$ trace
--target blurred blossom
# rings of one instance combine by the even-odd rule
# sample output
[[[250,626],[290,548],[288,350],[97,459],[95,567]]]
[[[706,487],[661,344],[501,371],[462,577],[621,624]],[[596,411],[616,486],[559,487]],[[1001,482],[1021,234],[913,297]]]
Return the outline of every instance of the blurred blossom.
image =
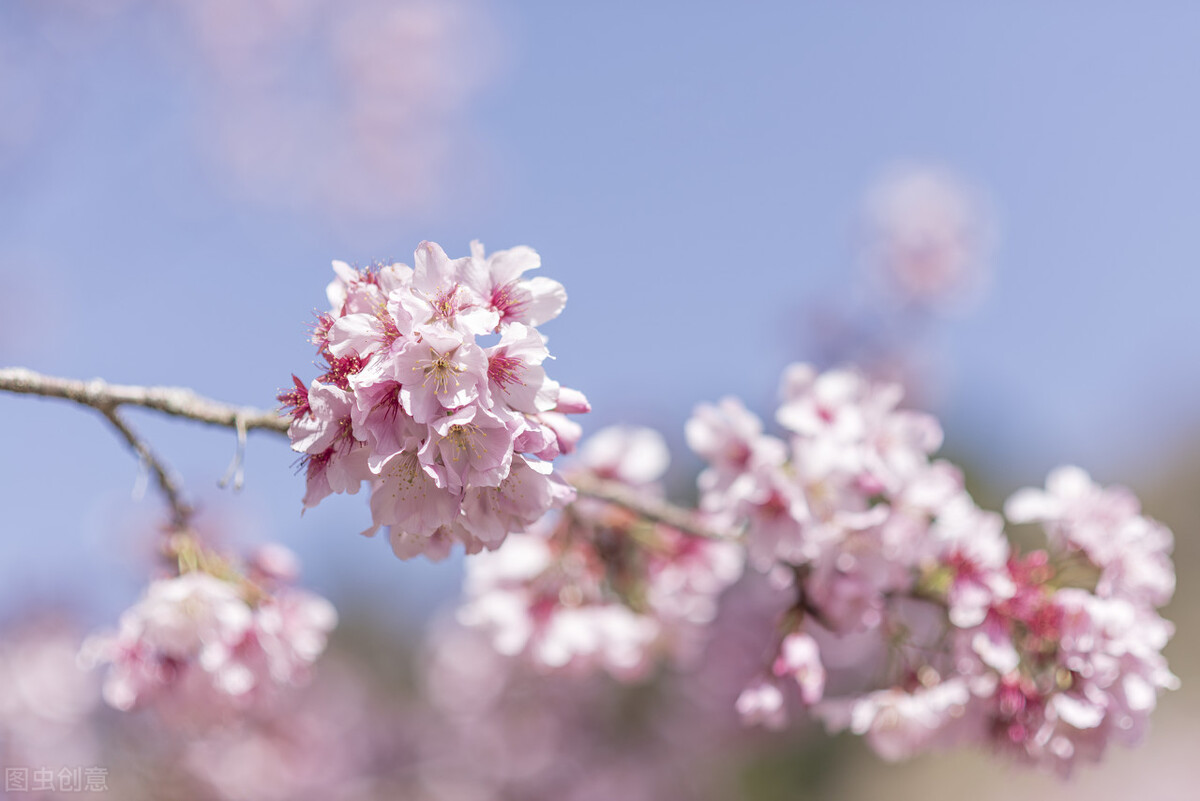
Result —
[[[910,164],[892,167],[866,192],[857,233],[861,273],[855,280],[856,286],[843,288],[841,298],[826,298],[806,310],[802,333],[811,357],[824,368],[852,364],[871,380],[899,384],[917,405],[930,406],[939,401],[944,345],[939,317],[967,312],[981,299],[990,281],[989,259],[995,240],[993,220],[984,198],[959,177],[943,167]]]
[[[925,165],[906,165],[893,168],[867,194],[864,211],[864,256],[874,293],[889,304],[940,312],[962,309],[977,298],[987,279],[987,258],[993,230],[980,198],[961,179],[943,168]]]
[[[44,111],[44,98],[58,98],[88,70],[87,44],[112,36],[143,49],[199,99],[193,134],[239,191],[260,202],[329,216],[386,219],[433,210],[450,198],[444,190],[472,170],[471,155],[478,150],[464,122],[474,97],[494,82],[502,67],[502,46],[487,0],[190,0],[25,1],[10,12],[14,30],[28,25],[24,38],[0,36],[0,164],[17,160],[56,116]]]
[[[701,539],[668,526],[639,520],[627,510],[592,498],[582,498],[560,515],[548,514],[524,532],[510,535],[504,546],[492,553],[480,554],[468,562],[465,597],[458,620],[488,632],[497,650],[508,655],[522,654],[543,671],[603,669],[621,680],[643,679],[661,658],[691,664],[702,647],[704,629],[716,617],[718,596],[741,576],[743,559],[740,547],[732,542]],[[608,480],[649,501],[662,496],[658,481],[668,467],[669,452],[660,434],[650,429],[616,426],[603,429],[582,444],[576,466],[566,475],[572,481]]]
[[[210,101],[213,152],[247,193],[261,201],[295,203],[312,210],[385,218],[425,210],[446,199],[442,190],[462,149],[470,147],[463,119],[472,99],[493,80],[498,68],[498,43],[483,4],[467,0],[384,2],[380,0],[281,2],[277,0],[224,0],[213,3],[181,4],[211,74],[205,85]]]
[[[0,327],[0,360],[12,361],[19,351],[21,360],[30,361],[58,353],[69,342],[76,325],[74,288],[61,264],[46,259],[8,252],[0,255]],[[0,143],[0,162],[3,157]]]
[[[371,723],[367,693],[361,678],[344,666],[332,664],[311,685],[295,693],[288,704],[273,708],[268,715],[249,716],[231,727],[218,729],[183,744],[185,769],[221,799],[229,801],[255,801],[363,798],[362,792],[373,780],[369,766],[376,749],[365,745]]]
[[[422,674],[427,708],[421,727],[422,756],[416,764],[422,799],[510,799],[555,801],[612,798],[635,799],[703,799],[732,797],[724,766],[739,757],[739,747],[754,740],[737,726],[731,707],[738,683],[722,673],[727,661],[723,657],[698,666],[696,673],[670,674],[657,684],[635,690],[612,682],[602,673],[546,674],[527,661],[499,655],[483,633],[444,621],[432,627]],[[716,624],[710,654],[721,655],[744,629],[737,617]]]
[[[244,575],[235,563],[202,547],[186,534],[176,536],[172,545],[178,555],[180,574],[151,582],[141,600],[121,616],[118,631],[92,635],[83,645],[79,661],[88,667],[108,666],[102,695],[107,703],[122,712],[151,705],[169,720],[186,728],[219,725],[281,702],[287,688],[307,682],[311,666],[325,649],[328,632],[336,625],[337,613],[327,600],[289,584],[296,574],[295,559],[279,545],[266,546],[255,553]]]
[[[78,667],[76,658],[81,637],[63,623],[40,619],[0,638],[0,763],[7,765],[71,765],[91,764],[96,760],[97,744],[90,716],[100,701],[99,677]]]

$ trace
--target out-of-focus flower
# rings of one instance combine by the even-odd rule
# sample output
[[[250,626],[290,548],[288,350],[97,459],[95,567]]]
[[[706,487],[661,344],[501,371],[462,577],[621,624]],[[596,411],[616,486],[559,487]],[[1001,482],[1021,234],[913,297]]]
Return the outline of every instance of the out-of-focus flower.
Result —
[[[259,564],[257,584],[237,571],[227,562],[205,554],[192,541],[176,538],[189,549],[180,562],[199,561],[177,576],[153,581],[141,600],[121,616],[118,632],[93,636],[84,645],[80,660],[87,666],[109,665],[103,688],[104,699],[119,711],[152,705],[186,723],[200,723],[222,719],[273,702],[279,688],[304,683],[310,666],[324,650],[328,633],[336,623],[336,612],[327,600],[286,584],[281,574],[268,575]],[[287,561],[274,546],[273,562]]]
[[[990,222],[977,195],[953,174],[941,168],[912,165],[894,168],[868,193],[864,216],[866,264],[878,294],[896,304],[932,310],[955,309],[974,299],[987,278],[987,259],[992,237]]]
[[[484,157],[465,122],[474,100],[503,74],[505,43],[488,0],[172,0],[90,0],[86,2],[22,1],[28,27],[24,40],[0,38],[0,66],[20,63],[21,80],[0,79],[0,98],[8,112],[0,123],[0,167],[38,140],[37,133],[59,116],[53,98],[64,93],[82,59],[62,58],[63,49],[76,56],[81,43],[120,36],[133,43],[151,30],[156,38],[144,51],[163,60],[164,74],[176,74],[180,92],[198,94],[194,141],[203,143],[218,170],[240,192],[263,204],[291,206],[326,218],[387,219],[429,212],[450,200],[468,173],[477,180]]]
[[[263,714],[244,714],[235,725],[208,730],[181,743],[184,769],[219,798],[229,801],[292,801],[355,798],[378,781],[381,770],[373,764],[384,744],[373,741],[371,729],[379,724],[372,717],[363,678],[337,663],[325,667],[318,679],[291,696],[288,703],[273,706]]]
[[[76,665],[80,639],[69,627],[57,621],[34,619],[0,638],[0,761],[9,766],[21,765],[91,764],[96,760],[97,742],[91,715],[101,699],[98,678]]]
[[[736,700],[736,709],[743,722],[747,725],[761,725],[778,730],[787,724],[785,702],[782,691],[773,683],[765,680],[760,680],[744,689]]]
[[[826,680],[826,671],[820,660],[819,648],[812,636],[804,633],[793,633],[784,638],[779,649],[779,654],[772,668],[773,674],[782,678],[787,677],[795,680],[799,687],[801,698],[806,705],[813,705],[822,698]]]
[[[741,554],[736,543],[705,540],[664,525],[649,524],[625,509],[591,498],[582,498],[558,517],[546,518],[528,533],[511,535],[500,551],[472,558],[467,565],[466,601],[459,612],[460,621],[488,632],[498,650],[509,655],[522,654],[544,669],[601,667],[621,679],[645,676],[659,654],[686,660],[694,657],[700,644],[700,629],[715,618],[717,597],[741,574]],[[656,483],[667,467],[667,449],[660,435],[648,429],[617,427],[598,431],[580,450],[579,463],[571,474],[618,483],[652,499],[660,496]]]
[[[1119,486],[1104,488],[1097,486],[1084,470],[1076,467],[1061,467],[1049,474],[1045,490],[1025,488],[1010,498],[1005,507],[1006,515],[1015,523],[1042,522],[1053,547],[1068,552],[1079,552],[1101,571],[1096,590],[1102,597],[1119,597],[1150,606],[1163,606],[1171,599],[1175,585],[1174,571],[1170,558],[1173,541],[1171,533],[1163,524],[1140,515],[1140,502],[1128,489]]]

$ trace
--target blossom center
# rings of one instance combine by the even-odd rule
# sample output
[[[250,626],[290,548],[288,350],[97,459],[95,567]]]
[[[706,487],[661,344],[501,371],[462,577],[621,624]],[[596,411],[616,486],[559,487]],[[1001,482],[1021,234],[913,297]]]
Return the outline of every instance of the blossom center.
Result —
[[[459,297],[458,293],[460,288],[457,283],[447,289],[441,289],[434,297],[431,302],[433,313],[433,320],[449,322],[461,311],[469,307],[469,303]]]
[[[486,437],[487,433],[473,423],[451,425],[445,438],[451,443],[454,449],[452,461],[458,461],[460,457],[469,453],[472,457],[478,457],[484,452],[480,439]]]
[[[525,385],[519,377],[519,373],[524,366],[523,362],[520,358],[508,355],[506,351],[494,355],[489,359],[488,378],[506,392],[510,384]]]
[[[455,351],[451,351],[445,354],[441,354],[431,348],[429,359],[414,366],[412,370],[422,372],[424,376],[420,385],[425,386],[432,380],[435,393],[444,394],[449,391],[452,383],[454,387],[458,387],[458,375],[464,372],[464,368],[454,363],[453,359]]]

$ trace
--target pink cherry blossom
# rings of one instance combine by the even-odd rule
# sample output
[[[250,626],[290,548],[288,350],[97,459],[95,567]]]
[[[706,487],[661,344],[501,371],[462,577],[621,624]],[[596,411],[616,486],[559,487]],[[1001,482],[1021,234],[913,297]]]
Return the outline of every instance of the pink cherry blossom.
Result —
[[[794,679],[800,688],[800,697],[806,705],[816,704],[823,696],[826,679],[826,671],[820,660],[819,648],[812,636],[802,632],[795,632],[785,637],[780,646],[779,652],[771,671],[780,678],[788,677]]]
[[[1080,551],[1101,573],[1096,592],[1106,597],[1122,597],[1156,606],[1164,605],[1174,593],[1174,571],[1169,557],[1173,544],[1172,534],[1166,527],[1140,514],[1140,503],[1128,489],[1119,486],[1102,488],[1094,483],[1086,472],[1076,467],[1060,467],[1049,474],[1045,491],[1029,488],[1018,491],[1006,502],[1005,513],[1014,522],[1041,522],[1055,548]]]
[[[560,387],[544,370],[549,354],[537,325],[558,315],[566,298],[559,284],[547,279],[525,279],[522,273],[539,265],[537,254],[525,247],[486,256],[476,244],[471,256],[453,260],[436,244],[424,242],[416,249],[414,267],[392,264],[360,269],[335,261],[335,280],[326,288],[331,310],[320,317],[312,339],[328,369],[307,387],[301,382],[278,396],[291,420],[289,432],[294,449],[304,454],[307,482],[304,504],[310,508],[331,493],[355,493],[365,481],[371,488],[369,535],[386,526],[393,551],[404,559],[424,553],[440,558],[457,542],[469,552],[498,547],[509,532],[523,530],[552,508],[559,508],[573,497],[549,463],[573,449],[581,430],[565,416],[590,409],[582,393]],[[500,340],[481,340],[498,332]]]
[[[787,719],[784,695],[775,684],[767,680],[760,680],[743,690],[736,700],[736,711],[745,725],[761,725],[773,729],[781,729],[786,725]]]
[[[490,256],[485,256],[483,245],[476,241],[471,243],[470,264],[466,272],[466,281],[478,295],[484,299],[486,306],[497,314],[500,326],[519,323],[535,327],[558,316],[566,303],[566,292],[560,283],[544,277],[524,278],[524,272],[541,267],[540,256],[530,248],[522,247],[493,252]]]
[[[152,582],[141,600],[122,615],[117,633],[95,635],[84,644],[81,660],[90,666],[109,665],[103,688],[104,700],[119,710],[155,704],[164,713],[195,722],[219,720],[226,714],[271,700],[278,688],[303,682],[309,667],[324,650],[328,632],[336,624],[337,614],[327,600],[289,586],[283,574],[251,568],[262,584],[251,584],[218,558],[190,548],[204,562],[221,571],[221,576],[198,569]],[[273,562],[290,561],[276,550]]]

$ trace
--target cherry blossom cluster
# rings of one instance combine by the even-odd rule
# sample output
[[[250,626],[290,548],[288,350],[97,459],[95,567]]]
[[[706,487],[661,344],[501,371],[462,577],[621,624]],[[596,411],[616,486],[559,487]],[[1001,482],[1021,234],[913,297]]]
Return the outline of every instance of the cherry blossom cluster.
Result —
[[[821,373],[799,364],[785,372],[777,421],[789,434],[785,440],[763,433],[763,423],[734,399],[699,408],[686,427],[690,444],[710,465],[700,476],[701,510],[729,525],[743,525],[750,560],[779,586],[791,588],[791,604],[781,617],[775,647],[736,704],[744,720],[780,727],[786,720],[789,693],[836,729],[851,728],[887,758],[903,758],[933,746],[977,742],[1068,773],[1077,760],[1099,758],[1109,740],[1132,743],[1140,738],[1160,691],[1178,686],[1161,653],[1173,629],[1156,611],[1173,593],[1170,531],[1142,515],[1136,498],[1122,488],[1100,489],[1077,467],[1054,471],[1046,491],[1022,490],[1006,507],[1012,522],[1043,522],[1049,548],[1021,555],[1009,545],[1002,516],[979,508],[964,488],[960,470],[933,456],[943,437],[933,417],[898,408],[903,394],[896,385],[874,384],[850,369]]]
[[[500,550],[467,560],[466,599],[458,615],[462,622],[488,632],[496,649],[507,655],[523,654],[542,669],[601,667],[621,679],[644,677],[659,656],[685,660],[695,655],[702,642],[700,629],[716,617],[718,595],[742,574],[742,549],[736,543],[702,538],[645,519],[623,507],[593,498],[581,498],[560,515],[547,516],[527,533],[511,535]],[[658,483],[670,459],[661,435],[647,428],[615,427],[601,430],[584,443],[572,479],[613,482],[643,497],[662,497]]]
[[[299,568],[294,554],[279,545],[262,546],[243,567],[202,547],[190,536],[180,535],[173,540],[181,571],[178,575],[153,581],[139,602],[122,614],[117,631],[92,636],[85,642],[79,659],[86,666],[109,665],[103,686],[104,701],[120,711],[152,706],[165,716],[189,724],[217,723],[274,702],[280,689],[306,682],[312,664],[326,648],[327,636],[337,622],[337,613],[327,600],[292,585]]]
[[[416,251],[413,268],[399,263],[360,270],[334,261],[336,277],[327,290],[331,311],[320,316],[312,338],[326,364],[324,373],[308,385],[294,377],[294,388],[280,396],[292,419],[289,434],[293,449],[303,454],[308,474],[304,505],[311,508],[331,493],[357,493],[365,481],[370,485],[373,524],[366,534],[387,526],[393,550],[403,560],[419,554],[441,559],[457,541],[470,553],[497,548],[510,532],[522,531],[549,510],[573,499],[573,490],[552,472],[551,460],[573,449],[581,429],[564,415],[588,411],[586,398],[548,378],[542,364],[550,356],[538,325],[559,315],[567,299],[561,283],[542,277],[527,278],[524,273],[540,266],[539,255],[523,246],[485,256],[482,246],[473,242],[469,257],[451,260],[437,244],[423,242]]]

